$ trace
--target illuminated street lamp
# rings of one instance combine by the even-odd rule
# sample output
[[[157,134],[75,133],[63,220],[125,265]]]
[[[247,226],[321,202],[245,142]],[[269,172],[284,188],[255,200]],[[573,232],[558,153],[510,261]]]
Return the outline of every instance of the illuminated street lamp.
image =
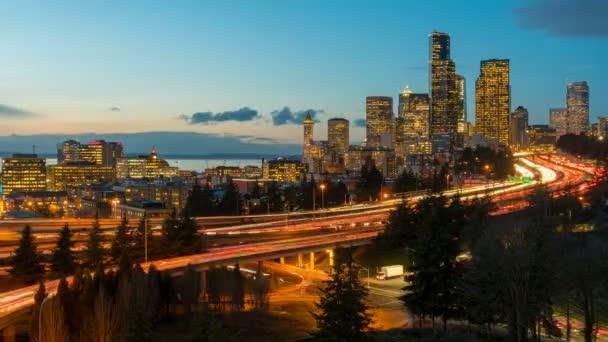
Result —
[[[326,184],[321,184],[320,186],[322,197],[322,209],[324,209],[324,190],[326,186],[324,185]]]

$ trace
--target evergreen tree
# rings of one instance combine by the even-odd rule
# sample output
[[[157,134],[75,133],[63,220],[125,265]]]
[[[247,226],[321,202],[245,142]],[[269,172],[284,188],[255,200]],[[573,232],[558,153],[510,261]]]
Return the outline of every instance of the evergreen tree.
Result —
[[[41,262],[41,257],[33,238],[30,225],[26,225],[21,234],[21,238],[17,248],[10,260],[11,268],[9,272],[14,276],[27,284],[32,284],[40,280],[44,274],[44,267]]]
[[[30,340],[34,342],[42,342],[38,341],[39,333],[39,317],[41,305],[44,300],[48,295],[46,291],[44,283],[40,281],[38,289],[34,297],[35,302],[30,319],[29,325],[29,329]]]
[[[221,213],[225,215],[240,215],[240,194],[238,188],[234,182],[231,181],[226,184],[226,187],[221,202]]]
[[[383,177],[381,172],[377,168],[372,159],[367,159],[361,170],[361,174],[358,185],[358,194],[361,200],[376,200],[379,198],[383,181]]]
[[[197,180],[189,194],[185,208],[188,209],[192,216],[196,217],[203,216],[211,216],[214,212],[214,208],[213,195],[209,185],[209,183],[205,183],[205,187],[201,187]]]
[[[180,222],[179,220],[177,235],[177,241],[180,247],[179,250],[179,254],[188,254],[197,253],[201,252],[202,248],[202,243],[201,236],[198,232],[198,227],[196,223],[189,213],[187,209],[182,210],[182,216]]]
[[[319,303],[315,304],[320,313],[313,315],[317,322],[317,330],[312,334],[323,340],[334,341],[363,341],[368,340],[365,333],[369,328],[371,321],[371,316],[368,310],[369,308],[364,301],[369,291],[360,282],[358,278],[358,269],[351,260],[346,263],[339,263],[333,268],[333,272],[329,280],[324,281],[324,287],[320,288],[322,294]]]
[[[150,251],[153,243],[154,242],[151,228],[148,221],[148,226],[146,229],[146,222],[147,218],[144,216],[139,222],[137,227],[132,236],[133,248],[133,255],[136,260],[144,260],[145,255],[146,241],[146,233],[147,237],[148,251]]]
[[[284,203],[283,198],[277,183],[273,181],[269,186],[267,196],[268,206],[269,212],[280,212],[284,210]]]
[[[418,177],[410,170],[404,169],[400,176],[397,179],[394,185],[394,192],[397,193],[407,192],[414,191],[418,190],[419,182]]]
[[[105,251],[102,245],[102,239],[100,226],[99,221],[99,217],[97,213],[96,214],[95,219],[89,233],[88,239],[84,253],[85,257],[84,265],[90,270],[95,270],[104,263]]]
[[[128,220],[125,214],[122,219],[117,229],[111,244],[110,255],[115,263],[117,263],[123,254],[131,254],[131,237],[129,234]]]
[[[53,270],[63,276],[66,276],[73,273],[76,267],[75,257],[71,249],[73,245],[71,238],[72,235],[70,231],[67,222],[60,232],[60,236],[55,249],[53,252],[51,259],[51,266]]]
[[[216,210],[216,205],[214,199],[213,192],[208,182],[206,182],[203,188],[201,197],[200,210],[200,216],[213,216]],[[193,216],[199,216],[198,214]]]
[[[162,234],[162,241],[163,255],[168,256],[174,255],[178,240],[179,219],[177,217],[177,213],[175,209],[173,209],[169,216],[165,218],[164,222],[163,222],[161,234]]]
[[[233,272],[232,289],[231,300],[232,298],[232,306],[233,310],[243,310],[245,300],[244,299],[245,292],[244,291],[244,279],[241,273],[239,264],[237,263],[234,268]]]

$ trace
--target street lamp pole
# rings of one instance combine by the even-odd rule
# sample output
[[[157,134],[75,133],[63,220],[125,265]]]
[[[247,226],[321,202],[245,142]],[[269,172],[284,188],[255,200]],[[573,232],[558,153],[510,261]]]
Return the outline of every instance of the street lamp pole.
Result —
[[[324,193],[325,185],[323,184],[320,185],[322,196],[322,207],[323,211],[325,209],[324,206]]]
[[[48,296],[42,300],[39,311],[39,342],[43,341],[42,340],[42,317],[43,307],[44,305],[50,297]]]

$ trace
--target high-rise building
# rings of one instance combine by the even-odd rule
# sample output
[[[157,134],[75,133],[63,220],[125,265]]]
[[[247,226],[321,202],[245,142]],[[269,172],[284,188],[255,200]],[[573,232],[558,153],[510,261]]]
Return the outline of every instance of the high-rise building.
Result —
[[[311,162],[312,156],[312,147],[314,140],[314,122],[309,112],[303,123],[304,127],[303,142],[303,149],[302,162],[307,164]]]
[[[430,49],[429,63],[430,67],[430,75],[431,123],[431,134],[450,131],[457,132],[458,122],[457,100],[458,96],[457,92],[455,63],[450,56],[450,38],[448,34],[439,32],[432,32],[429,37]]]
[[[510,97],[509,59],[492,59],[486,60],[480,62],[480,75],[476,82],[476,132],[481,135],[486,139],[507,145],[509,141],[509,120],[511,96]]]
[[[96,165],[88,163],[77,163],[67,163],[56,165],[48,166],[47,171],[49,183],[49,188],[55,191],[64,191],[71,187],[85,186],[106,181],[113,180],[115,173],[114,168],[111,166]]]
[[[47,187],[46,178],[46,158],[40,158],[35,154],[13,154],[13,158],[3,158],[2,163],[2,190],[4,195],[9,195],[14,192],[18,191],[23,192],[28,192],[45,191]]]
[[[555,129],[546,125],[532,125],[529,127],[530,133],[530,150],[533,152],[540,152],[547,153],[554,152],[556,143],[558,137]]]
[[[554,129],[556,133],[557,137],[567,134],[570,130],[569,129],[569,123],[568,112],[567,108],[550,108],[550,127]]]
[[[97,165],[109,166],[116,167],[116,160],[123,157],[124,153],[122,142],[107,142],[104,140],[98,140],[83,144],[73,140],[68,140],[63,143],[58,151],[58,164],[81,162],[86,162]]]
[[[381,146],[390,148],[392,144],[394,130],[393,109],[393,101],[392,97],[380,96],[370,96],[366,98],[366,121],[367,129],[366,136],[367,140],[366,141],[367,146],[377,147]]]
[[[428,138],[430,133],[429,121],[430,111],[430,102],[428,94],[422,93],[413,93],[407,88],[399,95],[399,105],[398,118],[403,119],[403,126],[402,130],[396,132],[396,138],[402,135],[404,140],[422,138]]]
[[[608,117],[598,117],[597,126],[597,130],[596,135],[599,139],[604,140],[608,140]]]
[[[568,129],[567,133],[579,134],[587,132],[589,125],[589,88],[586,81],[579,81],[567,85],[567,97],[568,125]]]
[[[461,148],[464,144],[464,140],[466,135],[467,114],[466,99],[466,85],[464,76],[456,75],[457,108],[458,118],[457,128],[456,145]]]
[[[527,148],[529,143],[528,116],[528,110],[522,106],[518,106],[515,111],[511,113],[510,126],[510,144],[513,150],[522,150]]]
[[[348,149],[349,143],[349,121],[345,119],[341,118],[333,118],[328,120],[328,145],[330,150],[339,151]]]

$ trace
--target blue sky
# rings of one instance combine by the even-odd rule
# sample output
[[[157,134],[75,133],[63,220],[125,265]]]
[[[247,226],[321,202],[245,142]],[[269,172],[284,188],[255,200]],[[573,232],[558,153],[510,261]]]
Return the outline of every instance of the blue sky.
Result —
[[[608,7],[603,0],[459,1],[361,1],[347,0],[275,1],[267,0],[185,1],[20,1],[1,1],[0,40],[3,44],[0,66],[0,135],[56,133],[74,134],[83,132],[114,133],[153,131],[183,131],[232,136],[241,134],[266,138],[259,142],[300,143],[302,133],[297,124],[303,110],[314,109],[320,122],[317,138],[325,138],[325,119],[338,115],[353,120],[364,118],[366,95],[397,95],[407,84],[415,92],[428,92],[428,33],[434,30],[448,32],[452,39],[452,57],[456,62],[457,72],[467,77],[468,119],[474,122],[474,82],[479,72],[479,60],[491,58],[509,58],[511,62],[512,108],[522,105],[529,109],[532,123],[547,123],[549,107],[565,106],[566,83],[586,79],[591,89],[591,119],[608,115],[608,49],[608,26],[602,22],[608,15]],[[352,128],[352,141],[362,140],[363,128]]]

